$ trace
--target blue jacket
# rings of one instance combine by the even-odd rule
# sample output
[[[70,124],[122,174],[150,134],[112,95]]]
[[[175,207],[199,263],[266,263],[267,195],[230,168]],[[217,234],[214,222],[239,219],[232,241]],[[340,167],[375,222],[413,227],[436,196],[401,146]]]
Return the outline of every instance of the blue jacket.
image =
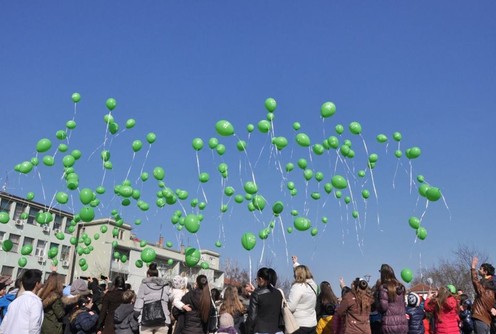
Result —
[[[85,334],[96,333],[97,325],[99,316],[96,314],[90,314],[88,310],[83,310],[85,311],[79,313],[76,317],[71,325],[72,332],[79,334]]]
[[[422,307],[420,306],[414,307],[410,306],[406,306],[406,313],[408,320],[408,334],[424,334],[425,330],[424,327],[423,320],[425,317],[425,313]]]
[[[466,309],[466,310],[459,312],[460,321],[461,321],[460,325],[462,333],[472,333],[473,329],[473,325],[472,320],[471,311]]]
[[[7,312],[8,308],[8,307],[13,300],[15,299],[16,295],[17,294],[13,294],[9,293],[0,298],[0,308],[1,312],[0,313],[0,325]]]

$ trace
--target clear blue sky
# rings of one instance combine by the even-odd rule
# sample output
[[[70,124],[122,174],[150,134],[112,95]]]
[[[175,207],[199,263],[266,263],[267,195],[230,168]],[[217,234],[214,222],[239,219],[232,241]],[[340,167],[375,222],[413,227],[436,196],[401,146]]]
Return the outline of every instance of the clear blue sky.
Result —
[[[61,153],[56,154],[56,167],[42,167],[27,175],[18,175],[12,167],[36,155],[35,146],[39,138],[48,137],[57,142],[54,134],[75,116],[71,95],[75,91],[82,95],[75,117],[78,126],[71,134],[69,149],[80,149],[84,155],[76,165],[82,187],[97,188],[103,178],[99,154],[107,133],[103,119],[106,98],[114,97],[119,104],[113,113],[122,130],[127,119],[135,118],[136,127],[104,142],[111,152],[114,168],[104,176],[108,196],[103,196],[98,216],[108,216],[116,208],[129,223],[140,217],[144,223],[135,229],[139,237],[156,241],[160,232],[177,247],[179,239],[187,245],[216,249],[222,256],[237,259],[242,266],[270,263],[285,276],[291,272],[286,254],[296,254],[312,268],[318,281],[326,279],[336,286],[340,275],[348,279],[370,273],[375,280],[381,263],[390,263],[398,272],[407,267],[415,271],[447,256],[460,242],[487,252],[493,258],[493,227],[495,214],[494,167],[496,84],[496,4],[492,1],[341,2],[337,1],[254,1],[247,3],[228,1],[150,1],[140,4],[120,1],[54,2],[10,2],[4,3],[0,14],[0,111],[2,118],[1,182],[12,193],[21,196],[34,190],[37,201],[51,203],[54,192],[67,189],[61,180]],[[144,163],[145,172],[162,165],[166,173],[166,186],[188,190],[191,198],[209,199],[200,230],[196,235],[176,231],[169,219],[175,210],[194,212],[188,202],[159,210],[154,204],[157,181],[135,182]],[[320,231],[314,238],[308,232],[282,233],[279,219],[271,236],[248,253],[240,244],[241,234],[251,231],[257,234],[272,218],[270,206],[279,199],[286,205],[282,218],[284,229],[292,224],[291,209],[307,216]],[[347,128],[340,140],[350,139],[356,154],[345,169],[332,150],[319,157],[296,145],[292,124],[297,120],[314,144],[333,134],[336,123]],[[225,161],[231,170],[226,183],[242,194],[242,184],[254,177],[268,204],[263,213],[250,213],[244,204],[229,203],[228,212],[220,214],[223,186],[216,165]],[[393,154],[398,144],[391,139],[394,130],[402,133],[401,149],[419,145],[423,154],[413,162],[412,178],[419,174],[443,191],[447,206],[441,201],[427,204],[410,185],[410,166],[405,156],[398,161]],[[265,118],[264,100],[272,96],[279,102],[274,121],[274,135],[287,137],[290,145],[276,156],[268,134],[248,133],[246,127]],[[371,175],[361,180],[348,171],[365,168],[366,155],[361,137],[349,134],[348,123],[360,121],[369,153],[378,153],[379,161],[373,175],[379,199],[372,195],[365,206],[359,194],[362,187],[372,190]],[[351,209],[322,190],[333,174],[347,175],[352,181],[350,187],[360,214],[360,225],[351,216]],[[152,208],[145,213],[133,206],[121,208],[119,198],[111,197],[113,186],[122,182],[131,166],[130,178]],[[190,144],[194,137],[218,137],[228,150],[220,157],[206,146],[198,155],[201,170],[210,174],[210,181],[199,188],[196,156]],[[315,179],[306,184],[298,167],[289,174],[279,172],[275,167],[304,157],[314,171],[322,171],[326,177],[319,186]],[[131,141],[144,138],[148,132],[155,132],[158,136],[146,159],[147,143],[132,162]],[[422,223],[429,233],[424,241],[416,240],[407,218],[425,213]],[[215,131],[215,123],[224,118],[235,126],[236,137],[220,138]],[[319,105],[332,100],[338,108],[335,115],[322,121]],[[237,152],[236,139],[248,140],[247,155]],[[295,182],[299,193],[291,198],[283,180]],[[374,137],[381,132],[389,136],[389,145],[378,144]],[[57,206],[76,213],[81,207],[74,192],[74,206]],[[310,198],[311,191],[320,191],[322,198],[317,201]],[[215,240],[223,241],[223,248],[214,248]],[[322,216],[328,217],[327,226],[320,222]]]

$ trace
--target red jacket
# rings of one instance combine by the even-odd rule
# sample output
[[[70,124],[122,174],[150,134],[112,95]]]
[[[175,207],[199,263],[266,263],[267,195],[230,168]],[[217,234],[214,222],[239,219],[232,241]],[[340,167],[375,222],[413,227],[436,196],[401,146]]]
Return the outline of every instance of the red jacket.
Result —
[[[431,329],[431,333],[440,334],[459,334],[460,331],[458,325],[459,318],[458,315],[458,302],[453,296],[449,296],[444,303],[438,315],[435,310],[435,300],[427,299],[425,303],[425,311],[434,313],[436,327]]]

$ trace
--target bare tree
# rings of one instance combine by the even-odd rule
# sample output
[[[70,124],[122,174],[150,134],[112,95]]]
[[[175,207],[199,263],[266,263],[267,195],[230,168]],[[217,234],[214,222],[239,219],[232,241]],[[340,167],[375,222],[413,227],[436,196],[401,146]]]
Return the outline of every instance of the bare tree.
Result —
[[[248,272],[245,268],[241,268],[237,260],[229,259],[231,258],[226,258],[224,262],[223,269],[225,278],[229,281],[230,284],[237,284],[241,285],[245,282],[249,282],[249,278],[250,276]]]
[[[468,247],[467,245],[460,245],[452,252],[453,256],[448,259],[441,258],[438,264],[423,270],[419,271],[419,273],[411,283],[412,286],[421,283],[432,285],[433,289],[450,284],[470,295],[473,295],[473,288],[470,275],[470,270],[471,262],[474,256],[479,257],[479,263],[488,262],[488,255],[476,249]]]

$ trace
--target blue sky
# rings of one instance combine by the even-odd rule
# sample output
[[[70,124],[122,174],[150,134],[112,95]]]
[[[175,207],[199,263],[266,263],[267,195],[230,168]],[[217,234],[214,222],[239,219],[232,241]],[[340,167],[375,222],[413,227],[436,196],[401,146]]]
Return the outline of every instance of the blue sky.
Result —
[[[0,108],[3,137],[0,180],[8,191],[20,196],[34,190],[37,201],[51,203],[55,191],[67,191],[61,179],[61,152],[55,167],[40,166],[38,171],[23,176],[13,171],[15,165],[36,155],[35,143],[46,136],[56,142],[55,132],[65,127],[66,121],[74,117],[78,126],[71,134],[69,147],[84,152],[76,166],[81,186],[95,188],[103,181],[107,190],[97,215],[107,217],[112,209],[118,209],[129,223],[142,218],[143,224],[135,229],[139,237],[155,241],[160,232],[177,247],[180,240],[189,245],[213,249],[245,266],[269,263],[285,276],[291,273],[287,255],[296,254],[312,268],[318,281],[327,280],[336,285],[341,274],[348,279],[370,273],[375,280],[381,263],[390,263],[398,272],[407,267],[415,271],[445,257],[462,242],[492,255],[492,221],[495,215],[494,174],[494,107],[496,103],[496,5],[490,1],[343,2],[259,1],[244,3],[228,1],[150,1],[146,3],[53,1],[46,3],[5,2],[0,15],[0,65]],[[357,155],[344,167],[333,150],[317,157],[295,143],[292,122],[299,122],[314,144],[335,133],[335,124],[343,124],[346,129],[340,140],[350,139]],[[393,154],[398,144],[391,139],[394,131],[402,133],[401,150],[418,145],[423,154],[411,163],[413,179],[421,173],[429,183],[440,188],[447,202],[426,203],[411,186],[409,161],[404,157],[398,161]],[[142,167],[150,173],[155,165],[164,167],[166,186],[188,190],[190,198],[181,205],[159,209],[154,205],[157,182],[152,178],[145,183],[136,182]],[[242,194],[242,184],[254,177],[268,205],[261,213],[250,213],[244,204],[229,203],[227,213],[220,215],[223,187],[229,185]],[[178,232],[170,222],[171,214],[178,209],[186,213],[197,212],[188,204],[191,198],[203,199],[205,193],[208,203],[199,233]],[[246,132],[246,126],[266,118],[265,98],[274,97],[278,103],[273,125],[274,135],[288,137],[289,146],[276,155],[268,134]],[[367,157],[361,137],[349,134],[348,123],[360,121],[369,153],[378,153],[380,161],[373,171],[378,197],[370,196],[366,206],[359,194],[362,187],[372,190],[371,174],[363,179],[356,178],[356,171],[363,168]],[[359,223],[351,217],[350,207],[323,192],[323,185],[334,174],[347,175],[360,217]],[[239,242],[243,232],[257,233],[272,220],[270,206],[280,199],[286,208],[271,236],[248,253]],[[134,206],[124,208],[112,193],[113,185],[123,182],[129,169],[133,186],[141,190],[143,199],[151,204],[151,210],[143,212]],[[217,137],[228,149],[222,157],[206,146],[197,154],[201,171],[210,173],[211,181],[200,186],[195,152],[190,146],[194,137]],[[122,130],[127,119],[135,118],[137,126],[116,136],[108,135],[103,120],[106,98],[114,97],[119,105],[112,113]],[[276,168],[305,157],[313,171],[322,171],[326,179],[319,185],[314,179],[306,185],[298,167],[291,173],[282,173]],[[320,233],[313,238],[309,232],[282,233],[281,227],[292,226],[292,209],[309,218]],[[131,141],[144,138],[151,131],[158,135],[146,158],[147,143],[132,161]],[[429,237],[420,242],[408,224],[409,216],[421,216]],[[215,122],[229,119],[237,136],[222,138],[215,133]],[[111,152],[114,169],[103,176],[99,154],[104,144]],[[322,120],[319,107],[326,101],[334,102],[338,110],[333,117]],[[216,166],[223,161],[230,167],[229,179],[223,185]],[[285,187],[285,181],[294,181],[299,192],[292,198]],[[237,139],[248,140],[247,155],[236,150]],[[75,114],[70,96],[75,91],[82,95]],[[375,136],[382,132],[389,137],[388,145],[376,143]],[[74,192],[75,206],[57,206],[74,213],[81,209]],[[323,196],[318,202],[309,197],[314,190]],[[218,239],[224,244],[220,249],[213,245]],[[328,216],[327,225],[319,220]]]

